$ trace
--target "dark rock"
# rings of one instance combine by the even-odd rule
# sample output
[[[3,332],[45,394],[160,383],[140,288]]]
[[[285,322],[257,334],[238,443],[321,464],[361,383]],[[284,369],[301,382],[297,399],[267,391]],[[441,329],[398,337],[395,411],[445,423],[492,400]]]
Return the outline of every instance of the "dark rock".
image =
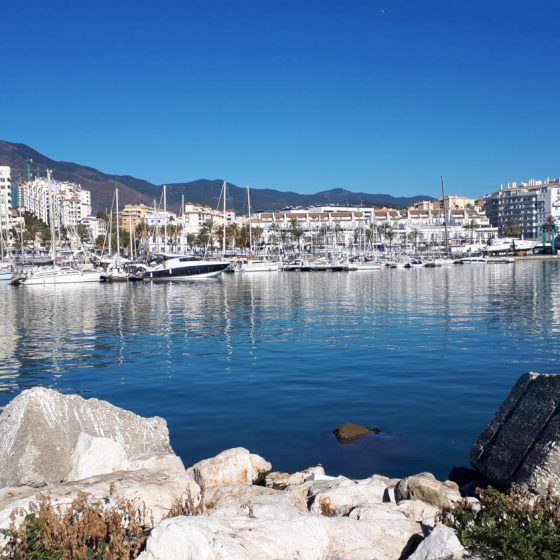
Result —
[[[560,375],[544,375],[530,372],[520,378],[497,411],[493,419],[486,427],[471,451],[471,463],[474,468],[491,480],[493,485],[503,488],[515,483],[525,485],[531,490],[538,493],[546,493],[549,487],[554,491],[560,492]]]
[[[381,429],[377,427],[371,428],[357,424],[351,423],[344,423],[337,429],[333,430],[333,432],[337,438],[341,443],[349,443],[372,433],[377,434],[381,433]]]
[[[477,497],[475,490],[478,488],[486,489],[491,482],[483,475],[476,470],[461,466],[457,467],[453,467],[449,474],[448,478],[459,486],[462,495],[468,497]]]

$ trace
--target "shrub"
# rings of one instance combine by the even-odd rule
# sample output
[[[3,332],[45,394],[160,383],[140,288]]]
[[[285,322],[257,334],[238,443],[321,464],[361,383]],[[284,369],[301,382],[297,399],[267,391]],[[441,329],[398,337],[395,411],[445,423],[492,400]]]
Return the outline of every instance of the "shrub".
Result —
[[[67,509],[53,505],[51,498],[46,495],[39,496],[38,503],[30,503],[28,511],[13,511],[10,529],[1,531],[8,541],[0,552],[1,559],[27,560],[133,560],[143,550],[149,531],[145,517],[145,509],[136,507],[133,502],[117,497],[114,505],[108,507],[85,493],[80,493]],[[20,515],[24,515],[23,521],[16,523],[16,518]]]
[[[558,560],[560,556],[560,498],[549,493],[545,496],[535,496],[523,488],[514,485],[508,493],[504,494],[493,488],[480,491],[480,511],[472,511],[465,503],[444,515],[444,521],[456,530],[463,545],[486,560]]]

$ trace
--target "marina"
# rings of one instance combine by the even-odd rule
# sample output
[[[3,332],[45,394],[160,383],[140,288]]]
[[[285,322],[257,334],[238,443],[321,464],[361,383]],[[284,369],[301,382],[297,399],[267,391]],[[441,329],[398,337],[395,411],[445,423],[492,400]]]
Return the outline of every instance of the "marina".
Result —
[[[351,272],[232,274],[197,282],[86,283],[17,288],[1,284],[0,349],[0,405],[20,392],[37,384],[105,399],[146,416],[164,413],[170,425],[173,446],[187,464],[241,444],[270,458],[283,471],[321,462],[331,471],[361,477],[373,471],[398,476],[427,469],[444,479],[450,464],[466,464],[469,446],[515,379],[530,368],[544,373],[557,371],[559,316],[556,302],[560,293],[558,260],[519,260],[507,266],[450,266]],[[330,430],[345,420],[382,427],[382,434],[341,448]]]

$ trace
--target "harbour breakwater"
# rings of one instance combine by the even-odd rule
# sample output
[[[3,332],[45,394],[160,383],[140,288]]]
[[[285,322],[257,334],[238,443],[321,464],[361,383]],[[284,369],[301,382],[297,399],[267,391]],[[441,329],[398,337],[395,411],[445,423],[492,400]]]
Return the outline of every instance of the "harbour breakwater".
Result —
[[[63,512],[84,492],[95,503],[102,503],[104,508],[118,508],[121,498],[142,508],[149,533],[139,560],[174,560],[212,558],[217,560],[288,559],[436,560],[469,556],[452,529],[441,523],[441,512],[460,503],[476,512],[480,505],[473,488],[488,481],[503,488],[516,481],[537,493],[560,490],[560,463],[556,444],[560,439],[560,376],[529,373],[521,377],[473,448],[471,459],[476,470],[455,470],[462,483],[438,480],[428,472],[397,479],[375,474],[359,480],[327,475],[319,464],[294,473],[276,472],[267,460],[243,448],[233,448],[186,468],[171,448],[166,422],[161,417],[144,418],[100,400],[65,394],[39,387],[25,391],[10,402],[0,416],[0,528],[15,527],[25,519],[25,513],[46,494]]]

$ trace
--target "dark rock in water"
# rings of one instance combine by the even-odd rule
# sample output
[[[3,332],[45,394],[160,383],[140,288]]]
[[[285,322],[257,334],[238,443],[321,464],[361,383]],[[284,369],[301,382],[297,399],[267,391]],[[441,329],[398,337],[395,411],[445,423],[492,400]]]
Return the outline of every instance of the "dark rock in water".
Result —
[[[560,375],[544,375],[530,372],[520,378],[496,413],[494,418],[486,427],[471,451],[471,463],[474,468],[491,480],[493,485],[500,487],[508,487],[514,482],[526,486],[532,491],[543,494],[549,487],[556,492],[560,492]]]
[[[377,434],[381,433],[381,429],[377,427],[371,428],[357,424],[351,423],[344,423],[337,429],[333,430],[333,432],[337,438],[341,443],[349,443],[372,433]]]

